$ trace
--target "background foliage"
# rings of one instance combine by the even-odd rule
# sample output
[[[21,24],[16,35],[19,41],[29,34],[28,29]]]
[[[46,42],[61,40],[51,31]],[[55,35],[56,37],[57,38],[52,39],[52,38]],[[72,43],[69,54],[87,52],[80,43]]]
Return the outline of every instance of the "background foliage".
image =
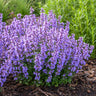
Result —
[[[57,18],[60,14],[62,16],[62,20],[60,21],[66,22],[66,20],[70,22],[70,34],[73,33],[75,33],[76,37],[75,35],[75,38],[78,39],[78,37],[82,36],[84,38],[84,42],[94,45],[94,47],[95,47],[93,52],[91,56],[92,58],[96,58],[96,17],[95,19],[96,15],[96,0],[46,0],[45,5],[43,7],[45,11],[45,13],[49,14],[48,13],[49,10],[53,10],[53,11],[55,14]]]
[[[9,19],[13,19],[11,18],[16,17],[16,14],[21,13],[23,18],[24,15],[29,15],[29,12],[31,5],[34,10],[34,14],[37,16],[41,15],[40,14],[40,10],[41,6],[45,3],[45,0],[0,0],[0,13],[3,13],[3,21],[7,21]]]

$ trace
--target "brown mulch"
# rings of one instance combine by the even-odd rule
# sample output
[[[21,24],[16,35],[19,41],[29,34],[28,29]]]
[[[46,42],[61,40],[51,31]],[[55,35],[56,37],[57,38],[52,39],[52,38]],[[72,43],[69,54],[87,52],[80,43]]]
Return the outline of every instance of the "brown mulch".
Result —
[[[56,88],[57,87],[42,87],[28,86],[21,84],[17,83],[19,82],[14,81],[12,75],[11,75],[6,79],[8,80],[4,83],[4,87],[3,85],[0,95],[1,96],[96,96],[96,59],[92,60],[91,58],[90,60],[88,60],[86,65],[84,66],[83,66],[82,70],[80,70],[78,74],[75,75],[73,79],[71,84],[61,85],[60,86]]]

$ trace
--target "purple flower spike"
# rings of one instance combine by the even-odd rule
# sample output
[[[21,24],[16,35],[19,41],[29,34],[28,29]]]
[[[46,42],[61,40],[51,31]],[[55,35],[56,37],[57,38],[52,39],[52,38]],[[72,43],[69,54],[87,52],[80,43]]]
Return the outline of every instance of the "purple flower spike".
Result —
[[[75,33],[70,36],[69,35],[69,24],[70,24],[67,20],[66,24],[62,22],[59,21],[61,21],[61,17],[59,16],[57,20],[55,13],[54,15],[52,9],[47,16],[44,12],[43,8],[41,8],[41,13],[39,17],[36,17],[33,13],[33,9],[31,6],[30,10],[30,14],[32,15],[25,15],[22,19],[20,13],[16,15],[18,18],[15,17],[10,25],[6,25],[6,23],[2,21],[2,14],[0,14],[0,81],[1,87],[2,87],[8,75],[12,73],[15,78],[13,79],[15,80],[19,79],[17,74],[24,76],[24,78],[28,79],[29,75],[33,76],[31,80],[38,82],[38,83],[42,81],[42,77],[44,82],[45,80],[45,83],[51,83],[54,78],[55,77],[56,77],[56,81],[61,74],[63,76],[63,79],[67,78],[71,77],[74,73],[78,73],[79,71],[82,67],[82,65],[85,65],[86,63],[85,61],[89,58],[94,48],[94,46],[90,46],[90,45],[83,42],[83,38],[81,37],[77,40],[75,40]],[[20,80],[24,80],[23,79],[20,75]],[[58,79],[62,79],[62,78],[60,78]],[[28,82],[30,81],[29,79]]]
[[[31,14],[35,11],[34,10],[31,6],[30,10],[30,14]]]

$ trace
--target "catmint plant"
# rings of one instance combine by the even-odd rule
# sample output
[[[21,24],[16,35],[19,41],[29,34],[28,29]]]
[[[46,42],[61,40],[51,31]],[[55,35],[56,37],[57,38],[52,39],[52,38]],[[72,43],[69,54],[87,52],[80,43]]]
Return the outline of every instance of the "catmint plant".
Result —
[[[45,14],[43,9],[41,9],[40,17],[36,17],[33,13],[34,10],[31,7],[30,11],[30,15],[25,15],[22,19],[21,17],[21,13],[17,14],[17,18],[15,17],[10,25],[7,25],[2,22],[2,15],[0,14],[0,64],[0,80],[1,88],[6,80],[6,79],[9,74],[13,74],[14,80],[16,80],[23,84],[41,86],[39,85],[46,86],[57,86],[60,84],[65,84],[69,82],[70,84],[71,80],[71,79],[74,75],[74,74],[78,73],[82,66],[86,64],[85,60],[88,60],[89,57],[92,52],[94,47],[87,44],[83,42],[83,38],[81,37],[77,40],[75,40],[75,36],[73,33],[70,37],[69,34],[69,23],[67,20],[66,24],[61,22],[60,23],[61,18],[59,15],[58,20],[51,10],[48,15]]]

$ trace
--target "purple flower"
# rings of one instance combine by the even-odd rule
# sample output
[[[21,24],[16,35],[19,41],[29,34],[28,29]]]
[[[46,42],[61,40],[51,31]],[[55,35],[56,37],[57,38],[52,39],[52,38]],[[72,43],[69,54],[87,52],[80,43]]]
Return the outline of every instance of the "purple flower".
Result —
[[[34,72],[35,76],[35,80],[39,80],[40,78],[40,73]]]
[[[68,76],[72,76],[72,73],[69,73]]]
[[[0,83],[2,87],[4,85],[2,84],[6,81],[6,77],[11,73],[15,78],[16,74],[18,74],[23,73],[26,79],[27,78],[28,80],[28,75],[29,75],[28,71],[32,67],[33,67],[35,71],[31,74],[34,74],[35,75],[34,80],[38,80],[38,83],[42,75],[42,71],[42,69],[44,73],[43,74],[45,74],[49,75],[47,81],[45,82],[51,82],[54,71],[55,73],[55,75],[61,75],[61,71],[68,65],[69,65],[68,71],[70,71],[71,72],[67,75],[70,76],[72,76],[73,71],[74,72],[78,73],[79,69],[81,69],[83,64],[84,65],[86,64],[85,60],[89,60],[88,59],[94,48],[94,46],[88,46],[90,45],[83,42],[83,38],[81,37],[77,40],[75,40],[75,34],[71,34],[73,35],[69,36],[69,25],[70,24],[67,20],[66,24],[62,22],[59,21],[61,21],[61,17],[59,15],[58,20],[51,10],[48,15],[44,13],[44,10],[42,9],[39,17],[36,17],[33,13],[34,10],[33,10],[31,6],[30,10],[30,14],[32,15],[25,15],[22,19],[20,13],[18,14],[17,15],[18,18],[15,17],[10,25],[6,25],[6,23],[4,22],[2,22],[2,14],[0,14]],[[66,76],[66,74],[64,71],[63,76]],[[34,61],[34,66],[30,64],[33,64]],[[28,69],[28,66],[31,67]],[[55,69],[57,69],[56,72],[55,71]],[[24,64],[29,65],[27,66]]]
[[[67,74],[63,74],[64,78],[66,75]]]
[[[31,6],[30,10],[30,14],[32,14],[34,10]]]
[[[48,79],[45,81],[49,83],[50,81],[51,83],[52,75],[49,75]]]
[[[18,19],[20,19],[22,15],[20,13],[18,14],[17,15]]]
[[[46,74],[48,74],[47,69],[43,69],[43,72]]]

